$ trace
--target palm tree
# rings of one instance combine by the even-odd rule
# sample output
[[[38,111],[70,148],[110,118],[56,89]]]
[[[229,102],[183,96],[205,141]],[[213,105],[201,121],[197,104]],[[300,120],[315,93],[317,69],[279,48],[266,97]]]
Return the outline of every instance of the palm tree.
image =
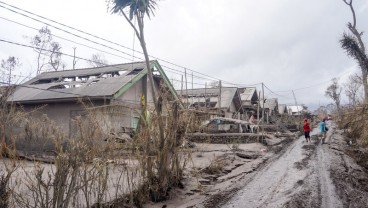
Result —
[[[167,187],[166,186],[168,182],[168,174],[169,164],[167,158],[167,148],[165,148],[165,142],[163,124],[161,113],[160,101],[161,99],[157,99],[155,89],[153,76],[146,45],[145,41],[144,32],[144,18],[146,14],[150,19],[154,14],[154,12],[157,6],[157,0],[111,0],[112,4],[112,13],[122,14],[127,21],[134,30],[136,35],[140,42],[145,58],[146,67],[148,72],[148,78],[150,82],[155,109],[157,113],[158,117],[159,135],[159,147],[158,156],[159,160],[158,162],[159,170],[157,171],[158,175],[159,185],[160,189],[166,191]],[[148,167],[148,176],[150,180],[153,173]],[[132,22],[135,17],[138,24],[138,29]],[[145,105],[143,106],[147,106],[147,99],[145,96]],[[128,15],[123,11],[126,9],[128,10]],[[146,151],[152,151],[148,146]],[[149,160],[148,163],[152,163]],[[155,181],[150,181],[153,183]],[[146,143],[149,145],[149,142]]]
[[[364,91],[364,95],[365,103],[368,103],[368,84],[367,80],[368,74],[368,60],[367,56],[365,52],[365,47],[364,43],[362,39],[363,32],[359,32],[357,28],[356,27],[357,23],[355,11],[353,5],[353,0],[343,0],[343,1],[350,9],[352,13],[353,19],[353,21],[348,23],[347,26],[350,31],[352,35],[345,33],[344,33],[342,38],[340,41],[342,47],[347,53],[350,56],[357,60],[361,69],[362,73],[362,78]]]
[[[145,41],[144,32],[144,18],[146,14],[149,18],[153,15],[157,5],[156,0],[112,0],[113,5],[111,10],[113,13],[122,14],[134,30],[136,35],[140,42],[145,58],[146,65],[148,72],[148,77],[151,84],[153,98],[156,110],[158,110],[157,100],[154,85],[152,72],[149,61],[149,58]],[[135,16],[138,24],[138,29],[132,22]],[[128,8],[129,17],[124,11],[124,8]],[[146,100],[145,102],[147,102],[147,98]]]
[[[367,82],[368,68],[368,58],[365,52],[360,47],[358,42],[354,36],[344,33],[342,39],[340,40],[341,46],[347,53],[347,54],[357,60],[358,63],[361,68],[362,72],[362,82],[364,90],[364,93],[365,103],[368,103],[368,86]]]

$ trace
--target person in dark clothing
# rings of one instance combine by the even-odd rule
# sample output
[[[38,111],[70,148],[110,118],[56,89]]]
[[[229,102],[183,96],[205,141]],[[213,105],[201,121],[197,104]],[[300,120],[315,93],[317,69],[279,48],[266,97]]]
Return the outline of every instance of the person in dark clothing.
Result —
[[[309,142],[307,141],[311,142],[310,133],[311,130],[310,125],[307,118],[305,118],[304,121],[304,128],[303,126],[304,130],[304,133],[306,141]]]

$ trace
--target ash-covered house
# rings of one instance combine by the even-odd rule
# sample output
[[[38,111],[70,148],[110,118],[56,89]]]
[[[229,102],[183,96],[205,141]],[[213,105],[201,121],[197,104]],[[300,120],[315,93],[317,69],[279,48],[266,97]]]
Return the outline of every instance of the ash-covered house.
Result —
[[[236,87],[220,87],[215,88],[202,88],[183,90],[178,90],[177,93],[181,98],[182,104],[190,109],[198,110],[198,112],[202,112],[211,115],[211,118],[216,117],[224,117],[229,118],[240,119],[243,113],[243,109],[241,103],[240,96]]]
[[[79,100],[85,101],[89,109],[93,109],[100,117],[107,131],[125,132],[129,132],[137,127],[142,108],[142,95],[146,95],[147,103],[147,109],[152,109],[154,108],[151,92],[151,86],[147,77],[147,70],[145,62],[136,62],[134,63],[120,64],[100,67],[42,73],[32,79],[21,85],[17,86],[13,94],[8,98],[8,102],[12,102],[23,107],[26,112],[30,112],[37,109],[37,113],[32,116],[46,116],[50,119],[70,137],[74,132],[76,127],[73,123],[74,118],[85,115],[86,107]],[[158,61],[149,61],[154,75],[154,85],[157,91],[164,89],[169,92],[172,99],[178,99],[176,92],[167,78]]]
[[[272,122],[274,116],[279,115],[278,104],[278,99],[276,98],[266,98],[264,101],[265,120],[267,123]]]
[[[293,116],[297,116],[305,114],[307,111],[307,107],[303,105],[288,105],[287,108],[288,114]]]
[[[287,115],[288,114],[287,105],[285,104],[279,104],[278,106],[278,110],[280,115]]]
[[[253,113],[255,116],[257,112],[258,102],[259,96],[258,98],[257,89],[254,87],[247,87],[245,88],[239,88],[238,90],[240,95],[243,111],[244,109],[244,119],[247,119],[248,121],[250,113]]]

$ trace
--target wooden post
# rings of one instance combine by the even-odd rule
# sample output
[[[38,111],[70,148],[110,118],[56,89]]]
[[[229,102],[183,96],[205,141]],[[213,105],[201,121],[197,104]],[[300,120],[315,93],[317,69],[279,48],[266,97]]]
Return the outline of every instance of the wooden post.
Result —
[[[76,47],[73,47],[73,52],[74,50],[73,55],[73,71],[75,69],[76,61]]]
[[[183,74],[181,77],[181,92],[180,96],[182,97],[183,91]]]
[[[264,104],[265,100],[264,93],[264,85],[262,81],[262,121],[264,124]]]
[[[193,88],[194,90],[194,83],[193,74],[193,70],[192,73],[192,92],[194,95],[193,91],[194,92]],[[194,104],[194,98],[192,95],[192,104]]]
[[[205,82],[205,90],[204,94],[205,104],[205,112],[207,112],[207,103],[206,100],[207,102],[206,97],[207,99],[206,94],[207,86],[207,82]]]
[[[222,115],[221,110],[221,92],[222,94],[221,90],[222,92],[221,80],[219,80],[219,96],[218,100],[219,104],[220,115]]]
[[[187,107],[189,110],[189,105],[190,107],[189,102],[189,97],[187,83],[187,77],[186,68],[184,69],[185,71],[185,80],[186,94],[187,98],[186,96],[187,100]]]
[[[299,114],[299,123],[298,127],[299,125],[299,129],[301,132],[302,118],[302,114],[303,113],[299,112],[299,108],[295,94],[293,90],[292,91],[295,102],[296,107]]]
[[[259,93],[258,101],[257,110],[257,121],[259,125],[260,118],[259,113],[260,115],[260,91]]]

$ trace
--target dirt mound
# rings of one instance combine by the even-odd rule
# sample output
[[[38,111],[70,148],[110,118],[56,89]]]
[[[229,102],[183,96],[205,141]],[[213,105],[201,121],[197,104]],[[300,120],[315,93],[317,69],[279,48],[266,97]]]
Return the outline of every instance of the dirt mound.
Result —
[[[334,141],[335,145],[342,147],[340,148],[334,148],[333,150],[337,156],[334,162],[335,166],[331,166],[331,175],[332,179],[336,186],[336,190],[339,196],[342,200],[344,207],[367,207],[368,203],[368,183],[367,154],[364,150],[356,149],[345,144],[342,139],[337,141]]]

